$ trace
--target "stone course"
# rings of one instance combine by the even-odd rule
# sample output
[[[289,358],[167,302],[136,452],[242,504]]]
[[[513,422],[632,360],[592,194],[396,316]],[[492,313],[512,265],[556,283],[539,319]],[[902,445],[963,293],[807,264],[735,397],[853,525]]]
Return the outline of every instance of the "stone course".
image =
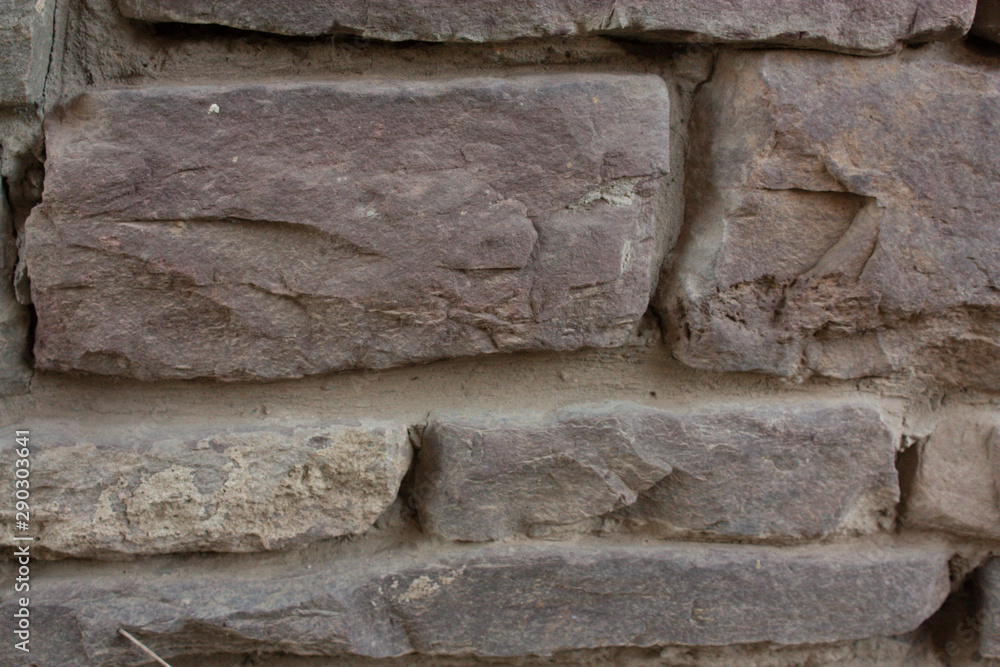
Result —
[[[143,20],[219,24],[238,28],[292,35],[315,35],[348,32],[379,40],[492,41],[551,35],[562,36],[593,33],[682,42],[722,42],[792,46],[871,54],[891,52],[905,43],[954,38],[968,31],[976,9],[974,0],[829,0],[821,4],[807,0],[703,0],[695,4],[678,0],[541,0],[511,3],[494,0],[412,0],[402,4],[391,0],[297,0],[293,6],[274,0],[231,0],[223,4],[206,0],[117,0],[124,15]]]
[[[116,630],[124,626],[163,657],[204,652],[280,651],[300,655],[355,655],[381,658],[411,654],[487,656],[545,655],[568,649],[623,645],[650,646],[674,643],[692,646],[766,642],[797,644],[830,642],[876,635],[904,634],[916,628],[943,600],[949,588],[946,553],[923,550],[867,547],[787,549],[681,544],[656,547],[517,546],[457,550],[432,557],[397,558],[391,563],[341,561],[261,574],[188,568],[119,575],[96,572],[85,578],[47,581],[36,594],[36,612],[45,619],[64,618],[56,632],[69,622],[76,628],[62,643],[47,633],[39,645],[63,645],[63,667],[121,665],[132,653]],[[0,665],[13,665],[9,653],[0,656]],[[0,611],[9,616],[9,602]]]

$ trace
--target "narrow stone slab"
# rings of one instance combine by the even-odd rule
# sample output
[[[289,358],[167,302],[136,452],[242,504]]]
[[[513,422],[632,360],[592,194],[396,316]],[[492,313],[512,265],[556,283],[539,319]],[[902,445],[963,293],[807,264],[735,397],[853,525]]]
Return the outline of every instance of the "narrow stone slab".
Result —
[[[874,408],[858,403],[827,405],[729,407],[693,412],[673,412],[629,404],[565,409],[543,418],[514,419],[433,417],[425,429],[416,469],[415,496],[423,528],[455,540],[484,541],[519,533],[535,534],[621,510],[620,516],[638,522],[652,522],[669,535],[706,534],[745,538],[815,538],[841,530],[871,531],[892,517],[899,494],[892,435]]]
[[[820,4],[806,0],[704,0],[696,4],[679,0],[557,0],[512,3],[495,0],[411,0],[404,3],[391,0],[313,0],[292,6],[272,0],[231,0],[223,4],[206,0],[117,0],[123,14],[140,20],[220,24],[239,28],[291,35],[346,33],[384,40],[469,41],[497,41],[528,37],[597,33],[635,36],[646,39],[766,44],[830,49],[855,53],[886,53],[906,42],[956,38],[968,31],[975,12],[975,0],[829,0]]]
[[[785,52],[723,54],[695,104],[688,199],[691,241],[676,264],[675,280],[658,300],[678,359],[697,368],[762,372],[797,377],[817,373],[839,379],[909,373],[937,383],[1000,390],[1000,252],[1000,231],[988,202],[1000,200],[1000,181],[990,176],[1000,168],[1000,138],[989,119],[1000,115],[1000,76],[991,65],[961,50],[934,47],[885,59],[858,59],[819,53]]]
[[[32,581],[32,610],[40,618],[60,617],[74,623],[71,634],[38,622],[33,639],[42,660],[44,651],[61,650],[64,666],[126,664],[134,649],[117,634],[122,626],[167,659],[181,655],[251,652],[328,656],[349,654],[378,658],[409,654],[493,656],[548,655],[561,650],[614,646],[719,645],[743,643],[812,644],[902,634],[913,630],[936,610],[950,590],[946,552],[861,545],[841,547],[775,548],[674,543],[658,547],[528,546],[450,550],[437,556],[354,559],[252,568],[164,564],[153,571],[127,568],[43,577]],[[0,613],[9,619],[15,602],[7,598],[0,606]],[[10,651],[0,654],[0,665],[14,665]]]
[[[628,338],[649,304],[657,236],[680,221],[654,221],[653,198],[668,167],[669,98],[665,83],[656,76],[586,74],[435,82],[374,82],[163,88],[93,92],[80,98],[48,124],[45,200],[28,221],[27,255],[38,322],[35,355],[39,368],[156,378],[272,379],[353,368],[376,368],[487,352],[618,346]]]
[[[49,65],[53,36],[53,23],[55,0],[0,0],[0,106],[32,104],[41,97]]]
[[[916,445],[917,466],[905,510],[905,521],[910,525],[947,531],[962,535],[991,539],[1000,539],[1000,413],[980,411],[957,411],[945,416],[927,440]]]
[[[1000,659],[1000,558],[992,558],[983,569],[981,575],[981,584],[983,595],[983,604],[981,618],[980,653],[987,658]]]
[[[160,430],[122,427],[90,434],[77,427],[35,424],[31,427],[32,457],[32,525],[37,527],[35,553],[103,558],[183,551],[256,551],[280,548],[365,531],[393,501],[412,457],[407,430],[404,425],[314,425]],[[13,538],[13,506],[1,510],[0,546],[17,546]],[[0,458],[13,469],[13,451],[8,448]]]

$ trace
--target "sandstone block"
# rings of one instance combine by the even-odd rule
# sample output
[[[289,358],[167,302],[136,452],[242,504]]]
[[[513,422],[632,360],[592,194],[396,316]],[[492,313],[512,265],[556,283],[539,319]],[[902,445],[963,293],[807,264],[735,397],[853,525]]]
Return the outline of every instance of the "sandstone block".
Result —
[[[993,413],[975,413],[958,412],[946,416],[926,441],[917,444],[917,465],[904,516],[907,523],[925,528],[940,529],[963,535],[991,539],[1000,539],[1000,415]]]
[[[846,403],[832,405],[728,407],[692,412],[674,412],[627,404],[565,409],[543,418],[519,419],[433,417],[425,429],[416,469],[415,495],[423,528],[454,540],[483,541],[520,533],[537,533],[619,511],[624,518],[653,523],[668,534],[702,534],[746,538],[812,538],[843,530],[870,531],[892,513],[899,496],[892,435],[875,409],[862,404]]]
[[[495,0],[413,0],[403,3],[386,0],[311,0],[290,5],[272,0],[232,0],[224,4],[205,0],[118,0],[124,15],[143,20],[219,24],[245,29],[292,35],[316,35],[340,32],[384,40],[471,41],[497,41],[528,37],[598,33],[664,40],[767,44],[820,48],[857,53],[884,53],[896,49],[904,42],[954,38],[967,32],[975,12],[975,0],[834,0],[819,4],[805,0],[774,2],[767,0],[711,0],[693,3],[676,0],[550,0],[512,3]]]
[[[62,666],[127,664],[133,650],[117,633],[124,626],[166,659],[185,654],[268,652],[321,656],[354,655],[381,658],[408,654],[482,656],[548,655],[561,650],[629,645],[642,647],[678,644],[693,646],[745,643],[812,644],[908,633],[934,612],[949,591],[948,553],[904,548],[843,547],[774,548],[689,544],[656,547],[526,546],[450,550],[437,555],[395,556],[389,561],[352,559],[310,564],[261,564],[249,569],[187,566],[177,563],[104,572],[87,570],[39,578],[32,602],[36,613],[75,621],[75,633],[56,633],[39,623],[35,639],[40,651],[76,652],[76,659],[63,659]],[[15,601],[7,599],[0,606],[0,614],[9,619]],[[15,665],[10,651],[0,654],[0,665]]]
[[[378,368],[456,356],[504,351],[616,346],[625,342],[649,304],[658,236],[680,221],[655,221],[652,201],[668,165],[669,102],[665,83],[656,76],[589,74],[425,82],[287,84],[101,91],[82,96],[47,125],[48,157],[44,200],[28,221],[27,258],[38,322],[35,356],[39,368],[134,376],[143,379],[200,377],[272,379],[353,368]]]
[[[31,104],[41,96],[49,64],[53,35],[54,0],[0,0],[0,106]]]
[[[696,102],[688,198],[691,241],[677,264],[675,279],[659,300],[678,359],[698,368],[763,372],[785,376],[820,374],[840,379],[907,372],[942,383],[1000,390],[1000,232],[988,203],[1000,198],[1000,182],[991,176],[1000,166],[1000,140],[990,119],[1000,114],[1000,75],[964,52],[939,47],[875,61],[804,52],[735,53],[723,55]]]
[[[102,558],[184,551],[254,551],[274,549],[365,531],[393,501],[412,457],[406,426],[399,425],[328,425],[160,431],[137,427],[87,433],[79,427],[62,428],[57,425],[32,425],[32,524],[38,527],[35,553]],[[13,507],[0,510],[5,525],[0,531],[0,546],[13,546]],[[11,449],[2,457],[13,470]]]
[[[993,558],[984,568],[981,575],[981,584],[983,595],[983,607],[981,611],[982,629],[980,640],[980,653],[987,658],[1000,659],[1000,558]]]

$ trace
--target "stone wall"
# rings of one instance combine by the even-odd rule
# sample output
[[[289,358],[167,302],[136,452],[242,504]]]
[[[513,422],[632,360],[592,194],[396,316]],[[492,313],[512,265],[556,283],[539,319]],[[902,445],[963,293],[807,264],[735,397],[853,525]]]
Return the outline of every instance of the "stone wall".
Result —
[[[0,480],[1,665],[52,667],[154,665],[122,629],[174,666],[396,665],[948,666],[1000,664],[1000,0],[570,0],[230,0],[0,0]]]

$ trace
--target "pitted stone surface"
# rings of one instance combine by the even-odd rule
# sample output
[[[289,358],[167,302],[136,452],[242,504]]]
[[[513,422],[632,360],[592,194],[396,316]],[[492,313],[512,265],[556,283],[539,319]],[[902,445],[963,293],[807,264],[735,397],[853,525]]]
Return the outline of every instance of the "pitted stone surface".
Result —
[[[366,531],[394,500],[412,457],[405,425],[304,425],[300,426],[184,429],[116,428],[89,434],[71,426],[32,424],[31,431],[32,525],[37,527],[34,551],[63,556],[120,558],[132,555],[190,551],[255,551],[275,549]],[[5,519],[0,545],[13,547],[13,506],[7,506],[1,514]],[[13,451],[7,448],[2,458],[13,471]]]
[[[944,384],[1000,390],[1000,230],[989,203],[1000,199],[1000,182],[992,176],[1000,167],[1000,138],[989,118],[1000,116],[1000,78],[990,64],[962,52],[932,47],[885,60],[788,51],[723,54],[695,104],[688,197],[690,241],[677,264],[674,282],[660,295],[660,309],[668,323],[675,356],[694,367],[717,370],[760,371],[794,378],[816,373],[840,379],[905,373]]]
[[[28,221],[27,258],[38,322],[35,356],[39,368],[152,378],[275,379],[351,368],[374,368],[500,351],[612,347],[625,343],[646,309],[655,272],[656,225],[674,227],[681,221],[654,221],[653,198],[668,167],[669,97],[663,80],[655,76],[590,74],[423,82],[362,82],[149,88],[88,93],[54,115],[47,124],[48,159],[44,200]]]
[[[55,0],[0,0],[0,107],[31,104],[39,101],[43,91],[53,45],[53,23]]]

